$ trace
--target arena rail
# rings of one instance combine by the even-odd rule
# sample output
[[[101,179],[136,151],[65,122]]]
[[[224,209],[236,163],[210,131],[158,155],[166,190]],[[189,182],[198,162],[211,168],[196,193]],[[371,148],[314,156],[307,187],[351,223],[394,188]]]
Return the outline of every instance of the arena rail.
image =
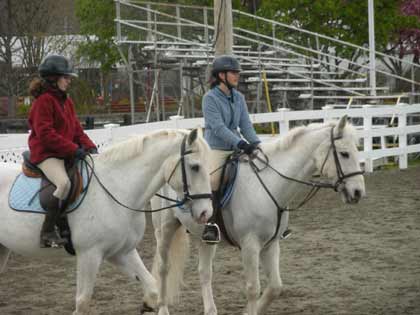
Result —
[[[405,104],[395,106],[364,105],[359,108],[345,109],[336,109],[332,106],[325,106],[322,110],[300,111],[293,111],[284,108],[272,113],[250,114],[253,124],[278,123],[279,134],[273,136],[285,135],[293,126],[303,125],[312,122],[324,122],[339,118],[344,115],[348,115],[356,126],[357,130],[357,135],[360,139],[361,162],[366,172],[373,172],[375,160],[386,160],[391,157],[398,158],[399,169],[406,169],[408,165],[408,154],[420,155],[420,104],[409,105]],[[167,121],[127,126],[109,125],[106,128],[86,131],[97,144],[100,150],[108,145],[125,139],[131,136],[160,129],[175,128],[188,128],[203,127],[203,118],[185,119],[180,116],[174,116]],[[18,163],[22,161],[21,154],[27,147],[27,134],[0,134],[0,161]],[[270,141],[271,136],[264,136],[264,140]]]

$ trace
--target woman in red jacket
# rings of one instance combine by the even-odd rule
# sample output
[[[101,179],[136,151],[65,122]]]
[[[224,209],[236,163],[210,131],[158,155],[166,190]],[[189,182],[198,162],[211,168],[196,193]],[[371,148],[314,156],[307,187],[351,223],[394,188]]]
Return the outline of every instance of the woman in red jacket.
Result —
[[[39,167],[47,178],[55,185],[56,189],[53,194],[56,199],[56,205],[47,211],[41,232],[41,247],[59,247],[65,244],[66,240],[60,237],[56,231],[55,224],[61,213],[62,207],[69,193],[71,186],[65,167],[65,161],[84,158],[87,153],[97,153],[97,147],[84,132],[76,115],[73,102],[66,92],[71,82],[72,77],[76,77],[71,64],[65,57],[58,55],[50,55],[43,60],[39,67],[40,78],[34,79],[30,85],[30,94],[36,98],[32,105],[28,121],[31,131],[28,142],[31,154],[31,162]]]

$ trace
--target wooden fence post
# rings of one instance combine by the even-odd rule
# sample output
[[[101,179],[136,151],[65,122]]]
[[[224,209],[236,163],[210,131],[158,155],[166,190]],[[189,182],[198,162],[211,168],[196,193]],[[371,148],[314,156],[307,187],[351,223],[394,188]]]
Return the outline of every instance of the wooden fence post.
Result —
[[[404,131],[407,125],[407,114],[404,112],[400,112],[398,115],[398,128],[401,130],[398,136],[399,142],[399,148],[403,151],[406,149],[407,145],[407,133],[408,132]],[[407,153],[403,153],[399,155],[399,168],[402,169],[406,169],[408,166],[408,155]]]
[[[111,123],[110,124],[106,124],[104,125],[104,129],[106,129],[108,133],[108,140],[109,144],[111,144],[115,143],[116,140],[114,134],[113,129],[121,126],[119,124],[115,124]]]
[[[289,108],[280,108],[276,110],[280,113],[279,128],[279,134],[282,136],[286,134],[289,130],[289,121],[286,117],[287,112],[291,111],[290,110]]]
[[[324,113],[324,115],[323,122],[326,123],[332,120],[331,113],[331,112],[334,108],[334,107],[330,105],[326,105],[322,107],[322,109]]]
[[[369,172],[369,173],[373,172],[373,161],[370,155],[372,151],[372,133],[371,135],[372,127],[372,114],[367,110],[372,106],[368,105],[367,105],[363,107],[365,109],[365,113],[363,117],[363,129],[365,134],[363,138],[364,142],[363,149],[366,154],[365,161],[365,172]]]

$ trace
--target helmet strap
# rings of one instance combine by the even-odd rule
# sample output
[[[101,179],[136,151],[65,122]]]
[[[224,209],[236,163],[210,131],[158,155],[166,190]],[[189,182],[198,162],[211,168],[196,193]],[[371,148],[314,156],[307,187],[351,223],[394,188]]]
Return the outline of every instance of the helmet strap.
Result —
[[[227,78],[227,75],[228,71],[223,71],[225,72],[221,72],[225,74],[225,77],[222,81],[222,79],[219,80],[230,90],[228,91],[232,92],[233,87],[229,82]]]

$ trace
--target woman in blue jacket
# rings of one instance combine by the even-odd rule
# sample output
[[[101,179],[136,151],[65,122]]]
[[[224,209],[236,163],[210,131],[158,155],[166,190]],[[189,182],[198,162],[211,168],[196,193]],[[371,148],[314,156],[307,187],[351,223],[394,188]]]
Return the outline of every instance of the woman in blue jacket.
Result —
[[[235,150],[241,150],[247,154],[252,155],[261,141],[257,136],[249,117],[247,106],[244,95],[237,90],[241,68],[239,63],[233,56],[227,55],[223,55],[216,58],[213,63],[211,89],[203,96],[202,107],[205,124],[205,131],[204,136],[212,150],[211,163],[211,171],[219,169],[225,162],[228,156]],[[210,223],[205,226],[203,237],[203,241],[210,243],[217,243],[220,239],[220,234],[218,226],[214,223]],[[212,174],[211,179],[212,190],[216,191],[220,182],[221,170]]]

